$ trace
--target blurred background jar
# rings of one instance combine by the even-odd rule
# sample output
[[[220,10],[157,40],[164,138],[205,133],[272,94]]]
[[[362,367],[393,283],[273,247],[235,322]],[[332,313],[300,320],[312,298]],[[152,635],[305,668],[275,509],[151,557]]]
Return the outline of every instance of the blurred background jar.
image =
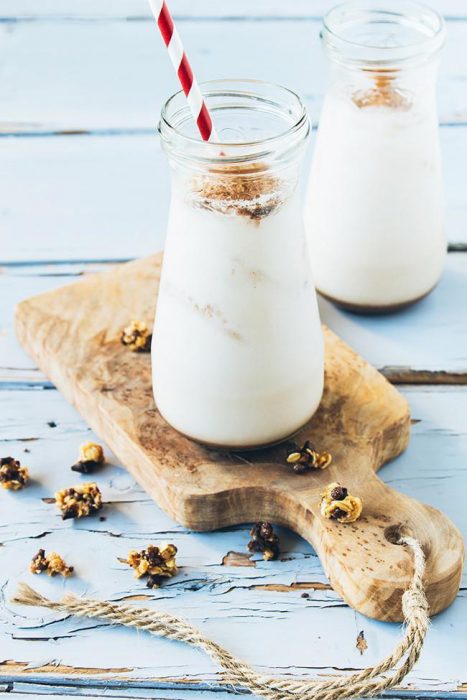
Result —
[[[440,279],[446,252],[443,192],[436,101],[436,80],[439,51],[445,40],[445,23],[437,13],[418,3],[409,1],[367,2],[358,0],[335,7],[326,15],[321,35],[330,66],[329,83],[321,116],[305,206],[305,219],[314,278],[318,290],[326,297],[351,310],[371,313],[396,310],[417,301],[430,292]]]

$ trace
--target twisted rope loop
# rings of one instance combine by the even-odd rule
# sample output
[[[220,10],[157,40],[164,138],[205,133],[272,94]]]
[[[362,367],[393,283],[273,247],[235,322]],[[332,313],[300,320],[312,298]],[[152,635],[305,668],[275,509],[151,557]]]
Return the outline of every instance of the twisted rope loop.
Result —
[[[414,561],[414,570],[411,584],[402,597],[402,605],[405,622],[404,636],[390,654],[377,664],[361,671],[329,680],[318,680],[280,679],[260,674],[219,645],[206,638],[188,622],[159,610],[90,599],[79,599],[72,595],[65,596],[62,600],[55,602],[45,598],[23,583],[12,602],[28,605],[36,605],[70,613],[80,617],[101,618],[113,623],[145,630],[157,636],[183,642],[202,649],[224,670],[224,679],[226,683],[243,687],[269,700],[343,700],[356,697],[371,697],[399,684],[411,670],[419,658],[429,625],[428,605],[423,586],[423,577],[425,569],[425,558],[420,543],[412,537],[403,537],[399,542],[412,550]]]

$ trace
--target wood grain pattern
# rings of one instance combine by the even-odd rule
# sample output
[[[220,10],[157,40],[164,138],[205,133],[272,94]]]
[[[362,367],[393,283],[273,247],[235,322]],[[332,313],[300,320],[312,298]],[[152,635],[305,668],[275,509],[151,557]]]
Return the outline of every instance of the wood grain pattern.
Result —
[[[298,477],[284,465],[284,446],[239,454],[208,450],[178,435],[163,420],[155,409],[152,396],[149,356],[134,356],[119,344],[118,334],[129,318],[152,319],[160,271],[160,255],[93,276],[55,292],[30,299],[18,305],[16,319],[18,336],[23,345],[71,403],[75,404],[97,432],[104,437],[128,469],[173,519],[196,530],[211,530],[259,518],[290,527],[314,544],[332,585],[352,607],[369,616],[385,620],[401,620],[400,598],[411,576],[411,555],[391,542],[391,534],[409,532],[422,542],[427,554],[426,590],[433,615],[449,605],[457,593],[462,569],[463,543],[459,531],[438,511],[411,500],[385,486],[373,473],[386,461],[398,455],[408,444],[410,421],[406,402],[376,371],[327,330],[326,334],[326,389],[319,412],[297,438],[300,442],[309,437],[315,444],[332,451],[335,461],[328,471]],[[330,481],[340,481],[365,501],[365,513],[357,523],[343,527],[319,517],[320,490]]]

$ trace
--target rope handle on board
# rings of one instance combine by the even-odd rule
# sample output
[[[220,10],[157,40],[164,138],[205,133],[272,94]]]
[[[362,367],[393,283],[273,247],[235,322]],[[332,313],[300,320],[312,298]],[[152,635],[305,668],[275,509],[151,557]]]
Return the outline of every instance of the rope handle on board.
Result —
[[[145,630],[157,636],[184,642],[204,650],[225,672],[223,679],[226,683],[243,687],[255,694],[271,700],[342,700],[355,697],[371,697],[399,684],[411,670],[419,658],[429,625],[428,605],[423,586],[423,577],[425,569],[425,557],[420,543],[412,537],[401,537],[398,543],[411,549],[414,561],[414,570],[411,584],[401,597],[405,624],[404,636],[390,654],[376,665],[354,673],[329,680],[313,680],[281,679],[262,675],[219,645],[206,638],[194,627],[186,621],[159,610],[90,599],[81,599],[68,594],[59,601],[50,601],[22,582],[12,602],[27,605],[40,606],[73,614],[80,617],[101,618],[113,623]]]

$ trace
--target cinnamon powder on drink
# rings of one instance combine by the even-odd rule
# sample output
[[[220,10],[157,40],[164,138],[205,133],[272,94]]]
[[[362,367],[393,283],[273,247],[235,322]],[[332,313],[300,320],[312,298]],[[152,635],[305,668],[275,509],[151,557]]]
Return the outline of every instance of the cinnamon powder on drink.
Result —
[[[284,201],[280,195],[281,183],[280,179],[270,174],[266,166],[260,163],[254,163],[243,165],[227,165],[209,169],[209,174],[197,178],[194,184],[195,204],[200,207],[220,213],[241,215],[258,222],[267,216],[279,206]]]
[[[372,76],[374,80],[375,86],[366,90],[358,90],[353,94],[352,99],[355,105],[360,108],[364,108],[374,106],[382,106],[405,111],[409,109],[411,105],[409,99],[399,90],[392,84],[395,77],[394,72],[376,71],[371,70]]]

